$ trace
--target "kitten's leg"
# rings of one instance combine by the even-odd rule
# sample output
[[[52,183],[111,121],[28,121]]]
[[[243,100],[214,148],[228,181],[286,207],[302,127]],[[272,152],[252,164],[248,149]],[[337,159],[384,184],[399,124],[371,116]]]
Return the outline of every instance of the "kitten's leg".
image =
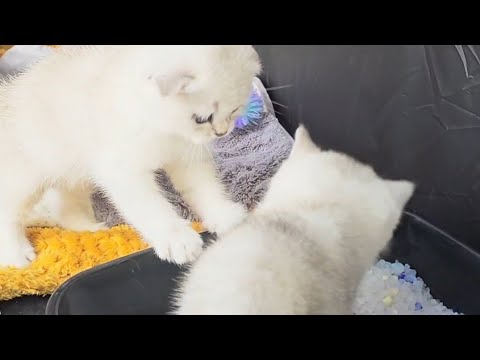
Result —
[[[95,231],[107,228],[105,224],[97,221],[93,209],[91,196],[93,192],[93,186],[88,183],[81,183],[72,188],[64,189],[60,189],[63,200],[61,223],[64,228],[76,231]]]
[[[129,168],[129,171],[114,174],[113,172],[104,174],[98,178],[98,182],[108,193],[125,220],[138,230],[142,236],[154,249],[159,258],[176,263],[181,264],[194,260],[202,250],[203,242],[199,234],[191,227],[190,222],[180,217],[162,194],[156,182],[153,171],[133,171]]]
[[[12,266],[21,268],[26,266],[35,259],[36,255],[33,247],[27,238],[25,232],[24,220],[26,215],[31,209],[32,205],[36,202],[41,194],[41,189],[32,195],[28,195],[26,189],[30,187],[24,187],[25,191],[19,191],[19,189],[7,189],[5,186],[4,192],[0,193],[0,266]],[[34,188],[33,185],[30,189]]]
[[[28,218],[28,226],[57,227],[75,231],[95,231],[107,228],[104,223],[100,223],[96,220],[91,201],[92,185],[82,183],[70,188],[59,187],[51,188],[46,191],[39,203],[35,205]]]
[[[227,195],[222,183],[219,179],[212,159],[209,153],[205,152],[201,158],[191,163],[180,163],[166,166],[165,170],[168,174],[177,190],[181,193],[185,200],[201,218],[206,228],[211,231],[221,234],[243,221],[247,213],[242,204],[233,202]]]
[[[9,266],[20,268],[26,267],[29,263],[35,259],[36,255],[33,247],[25,235],[25,228],[18,221],[18,219],[14,220],[13,218],[7,219],[4,218],[0,224],[1,239],[0,240],[0,267]]]

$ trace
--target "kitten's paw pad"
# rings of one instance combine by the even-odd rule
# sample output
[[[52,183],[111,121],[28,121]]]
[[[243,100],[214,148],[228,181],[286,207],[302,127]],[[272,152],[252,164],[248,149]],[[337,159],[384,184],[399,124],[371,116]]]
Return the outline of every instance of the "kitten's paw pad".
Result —
[[[154,245],[154,249],[157,255],[160,259],[175,263],[180,265],[194,261],[199,256],[202,251],[203,243],[201,236],[187,225],[188,226],[182,226],[172,231],[164,232],[162,234],[164,240]]]
[[[204,225],[209,231],[214,232],[220,235],[226,232],[242,222],[243,222],[247,215],[247,211],[245,210],[243,206],[237,203],[232,204],[223,208],[219,212],[218,210],[214,216],[210,216],[204,221]]]

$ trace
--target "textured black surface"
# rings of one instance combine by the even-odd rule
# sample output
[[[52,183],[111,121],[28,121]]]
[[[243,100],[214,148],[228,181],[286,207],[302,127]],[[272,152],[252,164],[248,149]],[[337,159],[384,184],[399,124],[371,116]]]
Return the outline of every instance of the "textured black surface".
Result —
[[[427,223],[422,219],[412,214],[407,213],[398,229],[392,242],[382,255],[384,259],[393,262],[397,259],[401,262],[411,264],[430,289],[433,297],[442,301],[444,305],[455,311],[472,315],[480,315],[480,292],[476,290],[480,281],[480,255],[468,248],[447,234]]]
[[[107,263],[81,273],[70,279],[57,289],[48,302],[46,315],[160,315],[168,313],[171,309],[170,304],[172,290],[175,286],[177,278],[183,272],[183,268],[160,260],[150,248],[136,253]],[[214,235],[205,232],[201,234],[204,241],[215,239]]]
[[[46,307],[49,297],[33,296],[26,296],[24,297],[18,298],[6,301],[0,301],[0,315],[44,315]]]
[[[372,164],[379,173],[390,178],[405,178],[417,182],[418,189],[408,208],[468,246],[480,252],[480,82],[479,45],[436,45],[432,46],[412,45],[355,46],[257,45],[264,65],[264,81],[275,104],[279,120],[292,133],[301,121],[312,131],[315,141],[321,146],[346,152],[360,160]]]
[[[179,267],[159,260],[151,248],[112,262],[105,266],[100,266],[82,273],[68,281],[52,295],[46,310],[47,315],[162,315],[170,311],[170,298],[172,290],[176,283],[176,278],[183,270]]]

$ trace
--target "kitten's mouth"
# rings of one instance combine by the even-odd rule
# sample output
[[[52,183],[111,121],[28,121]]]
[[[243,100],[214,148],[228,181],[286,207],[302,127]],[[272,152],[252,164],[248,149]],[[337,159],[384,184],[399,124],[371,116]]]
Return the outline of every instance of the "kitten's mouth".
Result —
[[[221,138],[227,135],[228,135],[229,132],[227,131],[222,132],[224,133],[220,133],[215,131],[215,135],[217,138]]]
[[[231,133],[232,133],[235,127],[235,123],[231,123],[228,128],[229,129],[223,130],[219,130],[213,129],[215,134],[216,138],[222,138],[227,136]]]
[[[214,141],[223,138],[227,137],[233,130],[234,127],[231,129],[221,131],[213,130],[213,133],[204,134],[197,134],[192,137],[191,140],[194,144],[199,145],[204,145],[209,144]]]

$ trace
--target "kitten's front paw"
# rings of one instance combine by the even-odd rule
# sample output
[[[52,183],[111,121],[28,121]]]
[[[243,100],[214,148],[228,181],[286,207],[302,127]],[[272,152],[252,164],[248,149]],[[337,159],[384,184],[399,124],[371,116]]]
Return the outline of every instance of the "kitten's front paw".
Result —
[[[22,241],[21,246],[14,249],[8,249],[0,248],[0,267],[7,267],[24,268],[28,266],[36,257],[36,255],[33,246],[26,239]]]
[[[223,207],[219,207],[215,209],[215,213],[205,217],[204,221],[204,225],[209,231],[214,232],[220,235],[231,229],[242,222],[243,222],[247,215],[247,211],[245,209],[241,204],[237,203],[229,203],[228,205]]]
[[[30,263],[31,262],[35,260],[37,256],[34,248],[28,240],[29,239],[25,238],[23,240],[22,251],[24,255]]]
[[[160,259],[175,263],[180,265],[194,261],[201,253],[203,245],[203,241],[200,235],[188,225],[184,226],[173,227],[175,228],[168,231],[162,231],[162,240],[153,242],[153,247],[157,255]]]

